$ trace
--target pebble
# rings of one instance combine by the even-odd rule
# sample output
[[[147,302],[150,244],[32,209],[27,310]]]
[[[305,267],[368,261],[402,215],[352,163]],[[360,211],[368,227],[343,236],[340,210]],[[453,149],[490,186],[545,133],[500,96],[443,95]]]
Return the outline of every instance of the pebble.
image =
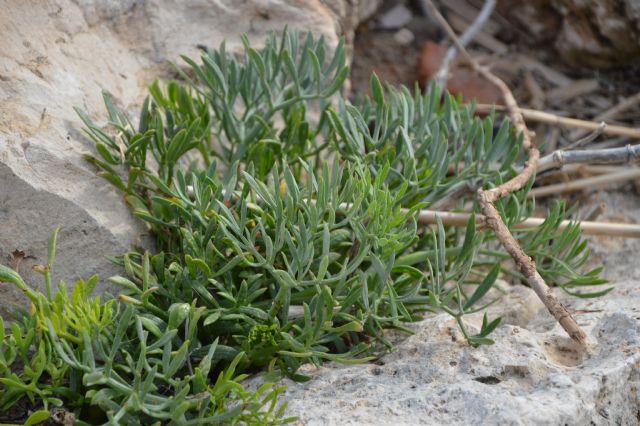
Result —
[[[399,44],[404,46],[408,45],[413,42],[415,38],[414,34],[409,29],[405,28],[401,28],[401,29],[394,33],[393,37],[395,41]]]
[[[407,7],[402,4],[398,4],[386,12],[380,17],[379,22],[380,28],[389,30],[401,28],[410,22],[413,16],[411,12]]]

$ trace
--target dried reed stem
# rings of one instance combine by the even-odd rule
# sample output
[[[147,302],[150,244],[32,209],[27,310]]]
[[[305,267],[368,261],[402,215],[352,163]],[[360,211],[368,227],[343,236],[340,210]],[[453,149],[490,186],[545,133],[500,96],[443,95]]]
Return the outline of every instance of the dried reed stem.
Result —
[[[576,128],[591,131],[597,130],[600,125],[600,122],[589,121],[559,116],[554,114],[537,110],[523,108],[519,108],[519,112],[528,120],[538,122],[546,123],[569,128]],[[640,139],[640,129],[608,124],[602,132],[605,135],[632,137],[630,138]],[[497,105],[478,104],[475,111],[488,113],[494,109],[499,112],[505,112],[508,108]]]

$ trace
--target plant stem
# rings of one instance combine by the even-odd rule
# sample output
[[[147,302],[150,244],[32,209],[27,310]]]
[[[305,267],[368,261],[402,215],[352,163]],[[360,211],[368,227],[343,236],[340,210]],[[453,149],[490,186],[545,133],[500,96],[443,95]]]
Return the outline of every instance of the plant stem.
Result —
[[[50,269],[50,268],[47,264],[44,269],[44,273],[45,287],[48,301],[51,302],[53,301],[53,293],[51,276]]]

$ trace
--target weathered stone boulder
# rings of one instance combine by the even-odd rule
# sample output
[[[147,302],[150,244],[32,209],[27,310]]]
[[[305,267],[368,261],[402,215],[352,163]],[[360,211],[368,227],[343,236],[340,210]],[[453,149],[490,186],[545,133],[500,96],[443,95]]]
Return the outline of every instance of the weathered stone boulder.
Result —
[[[217,46],[225,38],[231,50],[241,46],[238,35],[244,31],[258,46],[269,31],[280,30],[286,25],[324,35],[330,46],[335,46],[342,35],[352,38],[355,25],[374,10],[380,0],[271,0],[234,1],[230,0],[198,0],[186,2],[163,0],[58,0],[46,2],[7,0],[0,9],[0,211],[0,262],[7,264],[15,250],[23,251],[25,256],[19,270],[31,282],[41,281],[30,272],[33,265],[46,262],[46,240],[55,226],[62,225],[54,277],[72,281],[98,272],[104,278],[117,271],[104,257],[120,254],[138,244],[145,245],[146,230],[132,217],[121,196],[109,186],[82,157],[94,148],[80,131],[82,126],[73,109],[77,105],[98,120],[105,118],[101,90],[110,92],[121,107],[133,112],[142,102],[148,84],[156,78],[167,76],[171,70],[168,61],[179,61],[179,54],[199,57],[196,45]],[[11,286],[0,286],[0,297],[5,307],[21,298]]]
[[[549,42],[553,43],[561,58],[570,65],[587,67],[606,68],[637,64],[640,59],[640,2],[636,0],[563,0],[559,1],[541,0],[518,2],[503,0],[498,4],[498,10],[516,26],[520,34],[525,33],[527,40],[547,46]]]
[[[638,425],[640,405],[638,390],[640,383],[640,281],[616,283],[614,291],[599,299],[565,299],[589,337],[590,354],[579,349],[564,333],[529,289],[521,286],[512,288],[510,296],[492,311],[491,318],[500,311],[505,312],[503,324],[490,336],[496,341],[495,345],[472,348],[464,341],[454,320],[446,314],[438,315],[415,324],[416,333],[398,345],[395,351],[374,363],[345,366],[330,363],[320,368],[306,367],[305,372],[313,378],[302,385],[286,380],[288,389],[284,397],[288,402],[287,415],[297,415],[303,425],[520,425]],[[471,328],[480,326],[481,316],[471,316],[465,321]]]

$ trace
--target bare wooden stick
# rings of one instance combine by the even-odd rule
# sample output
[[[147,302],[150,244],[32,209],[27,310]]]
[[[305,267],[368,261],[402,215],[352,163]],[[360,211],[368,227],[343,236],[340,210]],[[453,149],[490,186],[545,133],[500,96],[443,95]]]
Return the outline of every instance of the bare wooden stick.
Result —
[[[437,210],[449,207],[454,205],[458,201],[466,195],[476,192],[480,185],[479,180],[470,180],[460,184],[442,198],[436,201],[430,205],[431,209]]]
[[[493,229],[496,235],[504,247],[511,256],[521,273],[525,276],[531,287],[543,302],[549,311],[555,318],[572,339],[581,345],[586,345],[586,335],[577,323],[570,313],[560,301],[538,272],[535,263],[521,248],[511,234],[494,206],[488,199],[485,192],[479,191],[482,209],[486,217],[487,224]]]
[[[570,99],[581,96],[583,96],[597,90],[599,86],[598,80],[592,79],[575,80],[570,84],[561,86],[546,93],[546,97],[549,102],[555,104],[563,103]]]
[[[551,127],[549,134],[547,138],[546,151],[548,152],[552,152],[556,150],[557,149],[558,141],[560,137],[560,129],[557,127]]]
[[[618,147],[621,147],[628,143],[630,138],[623,136],[611,138],[592,144],[589,149],[606,149]]]
[[[602,121],[615,118],[617,115],[626,110],[633,107],[639,103],[640,103],[640,92],[628,98],[609,109],[594,117],[593,121]],[[579,138],[585,135],[586,132],[582,130],[575,130],[571,135],[572,138],[575,139]]]
[[[477,44],[499,55],[504,54],[510,50],[507,45],[498,40],[489,33],[483,30],[476,34],[473,40]],[[463,31],[468,28],[470,21],[474,18],[467,20],[465,17],[459,16],[454,13],[449,18],[452,26],[459,31]]]
[[[640,178],[640,168],[629,169],[587,178],[574,180],[572,181],[533,188],[527,195],[528,198],[536,198],[570,192],[574,192],[580,190],[588,188],[597,188],[615,182],[625,181]]]
[[[595,122],[560,116],[546,112],[530,109],[518,108],[522,115],[528,120],[556,125],[569,128],[577,128],[592,131],[596,130],[600,124]],[[608,125],[603,131],[604,135],[623,136],[640,139],[640,129],[626,127],[615,125]],[[489,112],[495,109],[496,111],[501,112],[507,111],[506,107],[496,105],[478,104],[475,109],[479,112]]]
[[[527,69],[532,71],[536,71],[545,78],[548,82],[552,83],[557,86],[569,85],[574,81],[566,76],[530,57],[521,54],[517,56],[516,60],[523,66]]]
[[[617,166],[611,165],[603,165],[581,164],[574,164],[566,166],[561,170],[567,170],[581,173],[585,175],[599,175],[603,174],[612,173],[621,169]]]
[[[490,16],[496,4],[496,0],[487,0],[471,25],[465,30],[460,38],[460,42],[465,46],[473,39],[485,24]],[[438,72],[435,78],[436,83],[441,87],[446,87],[446,82],[448,79],[450,62],[451,63],[457,54],[457,49],[453,46],[448,49]]]
[[[524,78],[524,85],[529,93],[530,97],[530,103],[534,108],[538,109],[542,109],[544,106],[546,97],[544,92],[535,79],[530,71],[526,71]]]
[[[605,129],[607,125],[603,120],[599,124],[598,128],[587,135],[581,138],[570,144],[563,149],[568,150],[577,148],[588,144],[592,142],[602,134]]]
[[[605,210],[606,208],[606,204],[604,203],[600,203],[595,206],[584,216],[584,220],[587,221],[593,221],[599,217]]]
[[[591,221],[590,222],[588,216],[585,221],[580,221],[579,225],[584,235],[598,235],[615,236],[631,238],[640,238],[640,224],[610,223]],[[457,226],[462,227],[467,225],[471,216],[470,212],[453,212],[434,209],[423,209],[418,211],[417,222],[422,225],[429,225],[438,223],[436,217],[439,217],[443,224],[449,226]],[[541,225],[547,218],[541,217],[531,217],[513,226],[514,229],[521,230],[534,229]],[[475,214],[476,226],[480,228],[487,226],[487,221],[485,216],[481,214]],[[341,214],[351,209],[351,204],[347,203],[342,203],[337,207],[336,212]],[[558,230],[563,230],[570,225],[577,223],[577,221],[565,220],[559,224]],[[187,185],[187,193],[193,196],[193,186]],[[405,208],[401,208],[402,214],[409,214],[410,210]],[[240,192],[235,195],[241,196]],[[310,202],[315,203],[313,199]]]
[[[616,236],[634,238],[640,238],[640,224],[611,223],[588,221],[582,221],[578,223],[584,235],[597,235]],[[421,210],[418,215],[417,219],[420,224],[427,225],[436,223],[436,216],[439,216],[444,225],[453,226],[466,226],[471,216],[471,213],[428,210]],[[533,229],[541,225],[547,219],[534,217],[527,219],[520,223],[515,225],[514,229],[520,230]],[[481,227],[487,225],[486,217],[480,214],[476,214],[476,226]],[[570,225],[577,222],[566,220],[561,222],[558,229],[563,230]]]
[[[537,169],[538,173],[555,168],[560,168],[568,164],[622,164],[640,160],[640,145],[628,145],[624,147],[596,150],[578,150],[572,151],[558,150],[542,158],[538,164]]]
[[[537,173],[536,178],[536,182],[541,181],[551,181],[556,178],[556,180],[552,182],[558,182],[558,178],[566,180],[572,174],[577,175],[578,178],[582,178],[592,176],[596,176],[620,171],[620,167],[618,166],[597,165],[581,164],[570,164],[557,169],[551,169],[541,173]]]
[[[534,261],[524,253],[512,235],[493,204],[497,200],[523,187],[535,172],[540,154],[535,145],[531,142],[530,135],[521,112],[511,91],[505,83],[487,69],[480,67],[476,61],[470,56],[458,39],[455,33],[444,18],[433,4],[432,0],[423,0],[428,9],[436,19],[474,69],[499,88],[502,93],[507,110],[513,124],[523,135],[523,147],[527,151],[528,159],[524,167],[518,175],[509,181],[495,188],[486,191],[482,189],[478,189],[478,199],[487,224],[510,255],[518,268],[550,312],[573,340],[582,345],[586,344],[586,335],[568,311],[562,304],[538,272]]]

